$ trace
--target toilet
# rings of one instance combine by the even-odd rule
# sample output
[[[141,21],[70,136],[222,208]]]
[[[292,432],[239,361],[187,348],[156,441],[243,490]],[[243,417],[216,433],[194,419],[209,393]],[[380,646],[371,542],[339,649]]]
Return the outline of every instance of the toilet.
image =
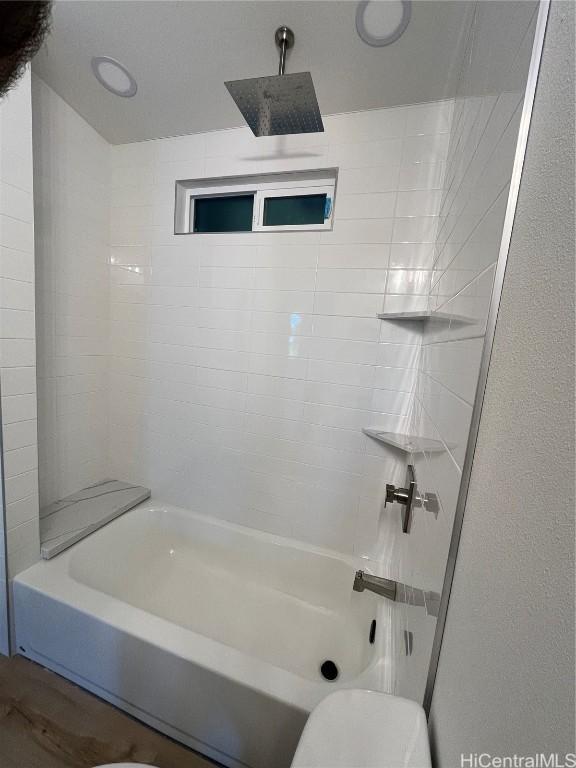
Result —
[[[365,690],[339,690],[329,695],[317,705],[308,719],[292,762],[292,768],[346,768],[352,767],[357,768],[431,768],[431,763],[425,711],[416,702],[396,696]]]

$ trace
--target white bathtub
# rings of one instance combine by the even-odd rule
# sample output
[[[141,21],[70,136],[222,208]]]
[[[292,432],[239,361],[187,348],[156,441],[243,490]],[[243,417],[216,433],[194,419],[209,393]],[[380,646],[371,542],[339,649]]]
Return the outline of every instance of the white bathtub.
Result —
[[[53,559],[40,562],[14,579],[16,638],[19,652],[71,679],[174,738],[230,767],[277,768],[289,765],[310,709],[339,686],[387,690],[388,605],[371,594],[352,592],[354,570],[361,564],[338,554],[211,519],[170,506],[156,507],[148,501]],[[335,682],[324,681],[318,668],[327,658],[337,663],[341,674]],[[368,642],[372,619],[377,619],[376,643]]]

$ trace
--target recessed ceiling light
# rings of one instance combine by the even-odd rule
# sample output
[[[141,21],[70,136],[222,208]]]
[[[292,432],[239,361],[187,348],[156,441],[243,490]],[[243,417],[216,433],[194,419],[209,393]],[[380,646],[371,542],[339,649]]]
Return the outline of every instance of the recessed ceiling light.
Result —
[[[411,0],[363,0],[357,5],[356,20],[356,28],[359,35],[364,42],[371,46],[380,47],[388,45],[394,42],[402,35],[409,23],[411,14]]]
[[[135,95],[137,91],[137,83],[133,77],[121,63],[109,57],[93,57],[91,63],[93,73],[99,82],[109,91],[117,96],[126,97],[131,97]]]

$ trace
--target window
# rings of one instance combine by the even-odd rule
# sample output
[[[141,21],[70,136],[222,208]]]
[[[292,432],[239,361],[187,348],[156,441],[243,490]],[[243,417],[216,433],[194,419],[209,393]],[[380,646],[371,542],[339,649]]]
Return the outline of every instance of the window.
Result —
[[[252,230],[254,195],[224,195],[211,197],[199,197],[194,200],[193,231],[202,233],[217,232],[240,232]]]
[[[278,188],[261,190],[256,195],[256,210],[253,231],[274,231],[312,229],[331,229],[334,191],[334,185],[325,185],[300,188]]]
[[[175,234],[208,233],[319,230],[331,229],[332,225],[336,177],[336,171],[300,172],[196,181],[180,181],[176,183]]]
[[[265,198],[262,222],[263,227],[288,225],[290,226],[320,224],[324,223],[327,211],[328,198],[326,193],[295,195],[288,195]]]

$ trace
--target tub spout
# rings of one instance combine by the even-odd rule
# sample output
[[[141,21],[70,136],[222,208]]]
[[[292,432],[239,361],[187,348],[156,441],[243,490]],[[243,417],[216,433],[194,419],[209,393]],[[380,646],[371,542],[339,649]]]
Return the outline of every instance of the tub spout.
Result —
[[[397,600],[396,599],[397,582],[388,579],[367,574],[361,570],[356,571],[353,587],[353,591],[361,592],[368,590],[393,601]]]

